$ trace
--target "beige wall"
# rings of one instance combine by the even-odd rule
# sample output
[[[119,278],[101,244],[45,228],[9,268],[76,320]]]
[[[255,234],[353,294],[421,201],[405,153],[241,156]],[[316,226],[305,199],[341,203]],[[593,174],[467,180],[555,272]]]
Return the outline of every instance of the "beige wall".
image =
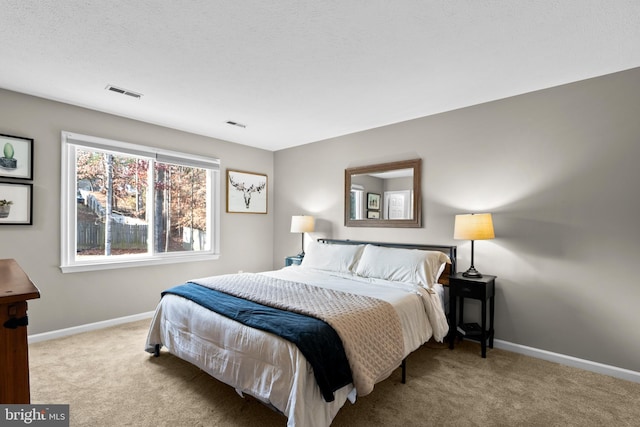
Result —
[[[15,258],[41,290],[41,299],[29,302],[30,334],[34,334],[151,311],[155,308],[162,290],[191,278],[243,271],[260,271],[272,268],[273,226],[273,153],[240,145],[169,129],[90,110],[12,92],[0,90],[0,133],[34,138],[34,213],[32,226],[0,226],[0,258]],[[221,158],[222,167],[221,258],[216,261],[174,264],[157,267],[142,267],[96,272],[61,274],[60,269],[60,135],[62,130]],[[267,174],[269,181],[269,206],[267,215],[225,214],[226,190],[224,185],[227,168],[251,171]]]
[[[640,342],[636,325],[640,324],[640,278],[637,273],[640,242],[640,230],[637,219],[640,208],[640,114],[640,68],[620,73],[297,147],[275,152],[275,227],[274,266],[282,265],[284,257],[299,252],[300,236],[289,233],[290,215],[305,213],[317,216],[317,236],[382,241],[457,244],[461,271],[469,266],[470,242],[452,240],[454,214],[489,211],[494,214],[496,240],[476,242],[475,266],[482,272],[497,275],[496,338],[503,340],[640,372]],[[344,168],[416,157],[423,159],[423,229],[346,228],[343,224]]]

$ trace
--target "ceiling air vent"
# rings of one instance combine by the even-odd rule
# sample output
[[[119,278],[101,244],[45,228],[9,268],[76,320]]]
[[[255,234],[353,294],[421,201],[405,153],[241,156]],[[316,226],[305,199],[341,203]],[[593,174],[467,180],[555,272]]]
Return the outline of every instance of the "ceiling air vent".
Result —
[[[226,123],[230,125],[235,126],[242,128],[246,128],[246,125],[233,121],[227,121]]]
[[[124,95],[125,95],[138,99],[142,98],[142,94],[121,88],[112,85],[108,85],[107,84],[106,89],[107,90]]]

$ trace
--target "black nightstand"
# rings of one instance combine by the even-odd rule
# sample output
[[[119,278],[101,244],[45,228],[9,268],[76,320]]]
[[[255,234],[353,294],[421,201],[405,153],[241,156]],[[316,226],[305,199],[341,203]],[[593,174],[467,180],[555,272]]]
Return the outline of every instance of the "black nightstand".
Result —
[[[484,275],[480,278],[472,278],[464,277],[461,272],[450,276],[449,283],[450,306],[449,319],[450,326],[449,341],[449,348],[453,350],[455,338],[458,336],[480,341],[482,357],[486,359],[486,353],[487,339],[489,342],[489,348],[493,348],[494,330],[494,308],[495,282],[496,276]],[[464,298],[476,299],[481,301],[481,324],[473,323],[463,323],[464,319]],[[488,329],[486,323],[487,313],[487,300],[489,300],[489,326]],[[459,315],[457,315],[457,300],[459,297]],[[457,330],[459,325],[462,331]]]
[[[285,258],[285,266],[298,265],[300,265],[302,261],[303,257],[304,256],[298,255],[294,255],[296,256],[289,256]]]

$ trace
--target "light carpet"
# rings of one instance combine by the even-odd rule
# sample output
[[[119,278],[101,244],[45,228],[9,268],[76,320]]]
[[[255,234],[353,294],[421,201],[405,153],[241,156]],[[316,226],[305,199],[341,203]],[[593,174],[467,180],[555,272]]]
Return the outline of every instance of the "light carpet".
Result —
[[[407,361],[407,384],[401,384],[399,369],[384,381],[376,385],[374,391],[353,404],[346,402],[331,426],[640,426],[640,384],[622,380],[497,349],[488,349],[488,357],[482,360],[478,343],[464,341],[450,351],[446,345],[429,343],[410,355]],[[286,418],[253,399],[243,399],[230,387],[216,380],[197,368],[163,351],[158,359],[143,351],[149,322],[144,320],[109,328],[33,344],[30,348],[31,399],[34,404],[69,403],[71,426],[286,426]]]

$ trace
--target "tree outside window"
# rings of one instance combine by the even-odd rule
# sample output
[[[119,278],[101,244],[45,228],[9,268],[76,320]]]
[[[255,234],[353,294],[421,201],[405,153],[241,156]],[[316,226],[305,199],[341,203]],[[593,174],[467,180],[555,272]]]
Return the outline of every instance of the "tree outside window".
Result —
[[[74,196],[71,204],[69,196],[62,204],[67,223],[66,232],[75,230],[73,242],[66,235],[67,245],[63,245],[63,269],[77,265],[111,263],[118,259],[125,260],[162,259],[163,255],[168,255],[215,254],[216,242],[213,225],[217,219],[216,206],[212,182],[219,183],[217,160],[197,158],[172,152],[144,154],[144,147],[123,143],[108,144],[111,141],[87,137],[88,143],[83,146],[81,136],[71,134],[63,148],[63,183],[65,172],[68,179],[66,191]]]

